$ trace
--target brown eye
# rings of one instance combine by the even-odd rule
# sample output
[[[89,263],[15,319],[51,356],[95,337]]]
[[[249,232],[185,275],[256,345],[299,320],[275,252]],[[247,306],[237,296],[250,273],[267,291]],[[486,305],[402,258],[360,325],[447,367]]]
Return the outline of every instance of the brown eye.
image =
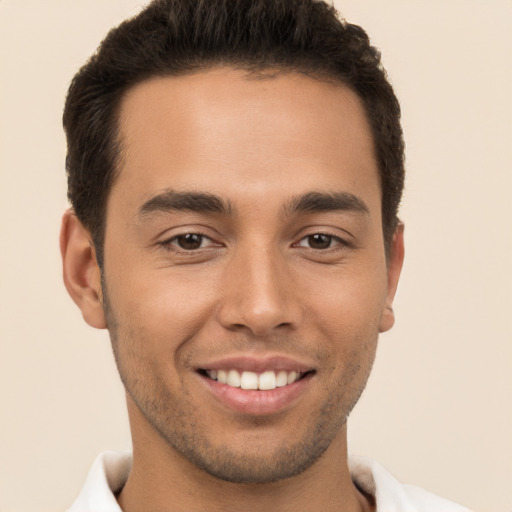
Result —
[[[308,246],[313,249],[317,249],[319,250],[324,249],[328,249],[331,245],[333,241],[333,237],[329,235],[319,233],[317,234],[311,235],[307,237]]]
[[[181,248],[185,250],[193,250],[201,248],[203,242],[204,236],[199,234],[187,233],[188,234],[181,235],[175,238],[176,244]]]

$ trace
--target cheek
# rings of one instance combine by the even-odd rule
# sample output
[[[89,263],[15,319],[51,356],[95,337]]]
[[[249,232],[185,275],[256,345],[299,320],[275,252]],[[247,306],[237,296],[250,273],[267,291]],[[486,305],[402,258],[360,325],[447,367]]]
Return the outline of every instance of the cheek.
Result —
[[[181,279],[175,275],[167,277],[165,270],[160,272],[141,274],[131,279],[114,276],[107,280],[107,286],[109,301],[118,328],[117,337],[139,357],[143,354],[145,359],[158,361],[163,359],[168,362],[175,360],[182,344],[184,344],[198,333],[211,316],[213,307],[213,293],[197,289],[197,282],[189,279]]]
[[[310,308],[311,315],[314,315],[314,325],[319,337],[318,348],[322,347],[326,361],[329,361],[330,370],[328,380],[331,394],[342,397],[344,402],[350,402],[352,408],[365,384],[374,361],[377,344],[381,314],[384,306],[386,285],[384,280],[372,272],[368,272],[363,275],[354,275],[349,279],[347,275],[339,279],[339,284],[333,279],[328,289],[311,296],[316,298],[315,305]]]
[[[322,284],[317,280],[309,285],[304,294],[308,299],[307,309],[316,316],[318,326],[326,333],[344,340],[345,345],[351,338],[364,338],[373,333],[378,332],[380,320],[385,303],[386,295],[386,280],[385,271],[380,270],[376,271],[367,268],[359,272],[341,272],[337,275],[329,276]]]

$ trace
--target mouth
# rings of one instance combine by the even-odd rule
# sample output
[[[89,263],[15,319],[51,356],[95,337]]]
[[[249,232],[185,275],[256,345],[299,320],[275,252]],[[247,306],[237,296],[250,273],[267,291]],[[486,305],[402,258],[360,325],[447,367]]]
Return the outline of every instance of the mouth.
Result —
[[[268,370],[261,372],[233,369],[200,369],[199,373],[208,378],[219,383],[234,388],[239,388],[243,390],[253,390],[268,391],[289,386],[297,382],[313,372],[312,370],[308,371],[293,370],[289,371],[284,369],[278,370]]]
[[[201,379],[211,396],[215,398],[214,402],[220,404],[225,409],[247,415],[258,416],[276,414],[293,407],[314,388],[313,383],[316,370],[287,357],[271,357],[260,359],[243,357],[225,358],[225,359],[196,368],[196,373]]]
[[[252,415],[269,415],[282,412],[293,407],[302,399],[307,399],[316,388],[314,384],[317,369],[308,362],[282,354],[268,354],[259,356],[245,355],[229,355],[220,359],[200,362],[195,368],[195,372],[202,382],[208,395],[213,398],[212,404],[218,404],[225,410]]]

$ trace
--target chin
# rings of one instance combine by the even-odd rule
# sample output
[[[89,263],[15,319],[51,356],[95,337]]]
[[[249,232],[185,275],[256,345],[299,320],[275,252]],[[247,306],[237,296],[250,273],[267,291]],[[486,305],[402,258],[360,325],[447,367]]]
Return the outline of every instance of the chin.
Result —
[[[215,478],[231,483],[262,484],[275,483],[302,473],[312,466],[322,455],[331,443],[324,441],[324,444],[300,443],[290,446],[288,445],[276,448],[273,454],[265,456],[257,455],[249,455],[245,453],[235,453],[229,448],[220,448],[199,453],[192,453],[182,454],[198,467]]]
[[[329,447],[335,443],[346,423],[346,416],[341,414],[335,416],[335,421],[331,414],[321,414],[315,423],[306,428],[292,429],[289,425],[277,431],[267,425],[255,423],[248,430],[246,425],[241,431],[230,434],[226,429],[223,434],[224,439],[220,440],[208,436],[208,429],[178,428],[173,429],[159,428],[153,423],[168,446],[198,468],[217,479],[228,482],[236,483],[257,484],[274,483],[303,473],[319,460]],[[171,424],[163,422],[159,426]]]

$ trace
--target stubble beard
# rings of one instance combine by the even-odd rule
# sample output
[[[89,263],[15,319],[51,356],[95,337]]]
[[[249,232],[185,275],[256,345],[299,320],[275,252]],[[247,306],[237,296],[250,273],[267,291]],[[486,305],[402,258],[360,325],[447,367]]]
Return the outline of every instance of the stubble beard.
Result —
[[[208,425],[201,423],[197,411],[184,395],[178,402],[160,379],[151,372],[149,367],[130,371],[126,366],[119,344],[128,343],[134,345],[133,340],[120,339],[119,325],[110,303],[103,282],[103,304],[114,355],[121,379],[127,392],[146,420],[168,446],[197,467],[215,478],[231,483],[262,484],[274,483],[297,475],[304,472],[320,459],[345,424],[349,415],[363,391],[370,373],[374,358],[370,357],[369,363],[364,369],[358,364],[351,365],[336,388],[325,392],[326,400],[317,415],[316,421],[302,437],[300,441],[282,443],[267,454],[234,451],[230,445],[215,446],[207,439]],[[355,391],[351,385],[355,376],[360,383]],[[350,396],[345,392],[351,388]],[[253,422],[258,429],[257,419]]]

